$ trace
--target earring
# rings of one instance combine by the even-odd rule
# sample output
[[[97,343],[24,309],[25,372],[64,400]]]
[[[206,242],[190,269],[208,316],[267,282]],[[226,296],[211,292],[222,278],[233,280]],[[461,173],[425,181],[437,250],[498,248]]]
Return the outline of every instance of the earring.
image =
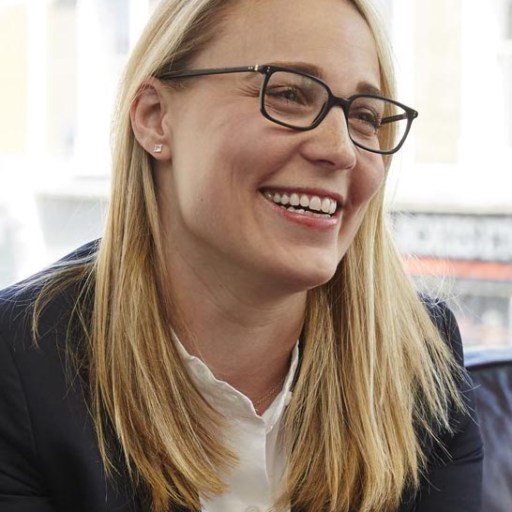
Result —
[[[161,144],[155,144],[153,150],[154,153],[161,153],[162,151],[163,145]]]

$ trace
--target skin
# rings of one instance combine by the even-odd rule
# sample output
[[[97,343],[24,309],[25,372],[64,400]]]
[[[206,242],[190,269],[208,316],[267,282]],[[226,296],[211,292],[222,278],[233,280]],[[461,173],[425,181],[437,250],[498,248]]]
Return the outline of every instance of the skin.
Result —
[[[186,82],[185,87],[172,88],[152,79],[132,107],[132,126],[139,143],[150,153],[155,143],[163,144],[163,152],[153,155],[159,207],[171,277],[167,285],[182,312],[189,330],[177,333],[188,351],[202,358],[218,378],[226,381],[256,402],[287,373],[290,355],[302,328],[307,291],[330,280],[358,230],[369,203],[384,181],[384,166],[381,156],[356,148],[349,139],[342,109],[334,108],[316,129],[300,133],[271,123],[259,113],[258,94],[261,76],[246,73],[195,78]],[[274,63],[302,63],[315,66],[336,95],[347,97],[358,92],[366,85],[380,88],[379,67],[375,43],[367,24],[351,3],[340,0],[294,0],[292,9],[289,0],[265,0],[253,3],[247,0],[235,4],[220,35],[197,56],[190,69]],[[310,220],[277,207],[262,194],[264,190],[313,191],[338,198],[344,205],[331,220]],[[272,397],[258,409],[260,413],[269,406]]]

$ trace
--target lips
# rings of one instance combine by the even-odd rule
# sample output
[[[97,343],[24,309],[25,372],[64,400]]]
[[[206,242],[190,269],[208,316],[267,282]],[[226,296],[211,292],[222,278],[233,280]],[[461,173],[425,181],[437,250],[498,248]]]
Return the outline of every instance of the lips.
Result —
[[[318,195],[288,191],[278,191],[266,190],[262,192],[266,198],[278,205],[288,210],[308,215],[326,217],[331,217],[336,211],[338,207],[338,201],[330,196]]]

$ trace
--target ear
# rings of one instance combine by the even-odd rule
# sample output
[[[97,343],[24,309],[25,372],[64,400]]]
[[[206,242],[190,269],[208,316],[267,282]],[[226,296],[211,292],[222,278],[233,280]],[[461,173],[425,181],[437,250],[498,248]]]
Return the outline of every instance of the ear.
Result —
[[[171,140],[170,128],[165,122],[168,105],[167,97],[169,93],[163,84],[158,79],[150,78],[145,81],[140,87],[138,93],[131,106],[130,111],[131,126],[138,143],[154,158],[158,160],[169,160],[171,157],[171,150],[170,146]]]

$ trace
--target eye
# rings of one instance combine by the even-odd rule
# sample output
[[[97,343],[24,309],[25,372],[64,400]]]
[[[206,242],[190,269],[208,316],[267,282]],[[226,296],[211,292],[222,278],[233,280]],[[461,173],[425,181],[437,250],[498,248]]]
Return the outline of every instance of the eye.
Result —
[[[269,88],[267,86],[266,95],[276,100],[281,100],[288,103],[294,103],[300,105],[307,105],[309,102],[305,95],[303,90],[297,86],[285,85],[283,86],[276,86]]]
[[[367,107],[358,107],[350,110],[349,117],[349,123],[351,127],[364,133],[370,135],[375,135],[380,129],[382,122],[382,115]]]
[[[264,94],[264,108],[267,115],[274,119],[297,126],[306,126],[310,124],[318,114],[325,100],[326,93],[322,85],[306,76],[294,72],[286,71],[275,71],[266,82]]]

